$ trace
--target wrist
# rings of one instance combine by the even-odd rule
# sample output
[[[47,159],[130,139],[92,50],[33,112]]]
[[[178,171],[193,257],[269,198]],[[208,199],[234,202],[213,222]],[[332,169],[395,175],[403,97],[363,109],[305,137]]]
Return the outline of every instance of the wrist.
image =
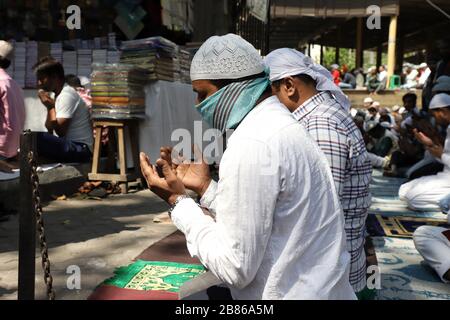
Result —
[[[177,201],[180,196],[184,196],[186,195],[178,194],[173,194],[172,196],[171,194],[167,200],[167,202],[170,206],[174,206],[175,205]]]
[[[206,180],[199,189],[196,193],[201,197],[203,197],[203,196],[206,192],[210,184],[212,179],[210,178]]]
[[[173,195],[169,197],[168,201],[171,207],[170,207],[168,211],[169,217],[173,216],[172,215],[173,210],[174,210],[179,202],[185,199],[191,198],[187,195]]]

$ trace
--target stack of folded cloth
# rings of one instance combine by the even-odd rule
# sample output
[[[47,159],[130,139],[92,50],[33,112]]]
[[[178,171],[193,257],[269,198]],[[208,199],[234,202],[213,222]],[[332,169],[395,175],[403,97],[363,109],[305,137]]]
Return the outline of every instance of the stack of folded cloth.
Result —
[[[180,67],[180,74],[181,82],[186,83],[190,83],[191,81],[190,76],[191,56],[189,51],[181,49],[179,53]]]
[[[146,71],[135,66],[126,64],[93,64],[93,72],[91,76],[92,118],[100,119],[122,119],[141,118],[145,117],[145,98],[143,88],[147,80]]]
[[[162,37],[151,37],[149,38],[136,40],[124,41],[121,48],[122,52],[121,63],[132,64],[144,69],[147,71],[148,80],[156,80],[177,81],[181,81],[181,70],[179,56],[179,49],[176,44]]]

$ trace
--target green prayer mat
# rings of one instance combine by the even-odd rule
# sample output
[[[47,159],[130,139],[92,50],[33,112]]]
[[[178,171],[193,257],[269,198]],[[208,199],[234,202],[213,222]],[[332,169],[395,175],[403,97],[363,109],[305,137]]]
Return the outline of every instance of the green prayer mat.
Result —
[[[376,290],[374,289],[370,289],[367,287],[366,287],[361,291],[356,293],[357,299],[360,300],[374,300],[374,299],[376,295]]]
[[[154,290],[158,291],[179,292],[181,286],[188,281],[207,271],[203,266],[199,265],[170,262],[148,261],[138,260],[132,264],[119,268],[115,270],[115,276],[105,281],[104,284],[126,289],[150,291]]]

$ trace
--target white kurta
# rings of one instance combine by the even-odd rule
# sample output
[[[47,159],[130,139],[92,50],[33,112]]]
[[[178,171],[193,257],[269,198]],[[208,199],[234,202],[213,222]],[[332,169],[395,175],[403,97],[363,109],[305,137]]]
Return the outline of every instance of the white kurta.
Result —
[[[349,283],[349,253],[345,251],[346,243],[344,220],[330,170],[325,157],[304,129],[275,96],[265,100],[249,113],[228,141],[228,146],[221,161],[218,183],[211,183],[200,203],[216,213],[216,221],[205,215],[192,199],[181,200],[172,213],[173,222],[186,236],[189,252],[200,259],[202,263],[230,288],[234,299],[356,299],[355,295]]]
[[[450,282],[442,277],[446,274],[450,268],[450,239],[444,234],[448,234],[450,230],[441,227],[429,226],[420,226],[414,233],[414,242],[416,248],[430,266],[436,271],[443,282],[449,283]]]
[[[416,179],[402,185],[399,190],[399,195],[400,199],[406,201],[411,209],[416,210],[440,210],[439,201],[448,194],[450,194],[450,124],[447,129],[447,135],[444,147],[444,152],[441,159],[436,159],[445,165],[443,171],[435,175],[427,176]]]

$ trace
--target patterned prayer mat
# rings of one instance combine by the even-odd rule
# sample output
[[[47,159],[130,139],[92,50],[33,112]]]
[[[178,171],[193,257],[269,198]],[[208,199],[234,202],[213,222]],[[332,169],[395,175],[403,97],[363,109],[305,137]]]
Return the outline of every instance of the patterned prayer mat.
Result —
[[[433,269],[424,263],[422,257],[415,248],[412,235],[415,229],[421,225],[437,225],[450,228],[446,223],[446,215],[440,212],[413,211],[407,207],[406,203],[398,199],[398,191],[402,183],[406,182],[406,179],[388,177],[384,177],[381,170],[374,170],[370,188],[372,195],[372,204],[370,208],[367,224],[369,233],[371,234],[381,276],[381,287],[377,292],[377,300],[424,300],[429,299],[450,300],[450,285],[443,283]]]
[[[180,288],[184,283],[205,272],[206,272],[205,268],[202,266],[190,264],[186,264],[171,262],[149,261],[139,260],[128,266],[116,269],[114,277],[105,281],[104,284],[118,287],[128,289],[151,291],[179,292]]]
[[[373,237],[372,240],[375,248],[381,276],[380,283],[381,288],[377,292],[377,300],[426,300],[430,299],[437,300],[450,300],[450,284],[443,283],[435,272],[423,262],[423,258],[416,250],[412,239],[406,239],[387,237]]]
[[[407,217],[401,216],[393,217],[378,215],[373,214],[368,216],[367,223],[367,227],[368,231],[371,236],[384,236],[404,238],[412,238],[415,230],[419,227],[423,225],[429,225],[442,227],[446,228],[450,228],[450,224],[449,224],[444,220],[438,220],[426,218],[421,218]]]
[[[199,260],[191,257],[187,249],[184,235],[181,232],[177,231],[155,243],[146,249],[137,257],[135,262],[127,266],[119,268],[115,270],[115,276],[105,281],[97,287],[88,299],[91,300],[180,300],[179,294],[181,286],[188,281],[206,272],[205,268],[201,265]]]
[[[206,272],[206,269],[201,265],[159,261],[147,261],[139,260],[129,265],[117,268],[114,272],[115,276],[106,280],[100,285],[88,299],[91,300],[126,300],[130,299],[135,300],[178,300],[181,286],[201,274]]]

